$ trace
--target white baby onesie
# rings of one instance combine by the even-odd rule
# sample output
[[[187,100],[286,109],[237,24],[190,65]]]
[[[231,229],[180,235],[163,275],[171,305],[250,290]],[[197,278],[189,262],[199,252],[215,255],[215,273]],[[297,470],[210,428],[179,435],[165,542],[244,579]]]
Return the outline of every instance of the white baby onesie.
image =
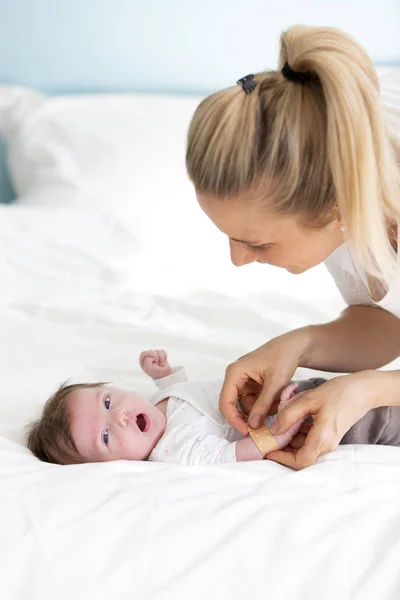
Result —
[[[244,437],[229,425],[219,410],[219,397],[223,382],[221,379],[203,382],[188,382],[184,368],[178,367],[173,374],[154,381],[161,391],[149,400],[154,406],[169,397],[167,408],[165,431],[161,439],[149,456],[150,461],[178,463],[187,465],[202,464],[215,464],[236,462],[235,450],[237,441]]]
[[[149,400],[155,406],[164,400],[168,398],[165,432],[149,457],[150,461],[178,463],[187,465],[200,464],[216,464],[236,462],[236,442],[244,437],[235,429],[231,427],[219,409],[219,398],[223,383],[222,379],[208,381],[188,382],[185,371],[182,367],[177,367],[172,374],[154,381],[160,391]],[[315,388],[327,380],[319,378],[296,382],[298,386],[295,393]],[[276,414],[265,418],[265,423],[269,428],[276,419]]]

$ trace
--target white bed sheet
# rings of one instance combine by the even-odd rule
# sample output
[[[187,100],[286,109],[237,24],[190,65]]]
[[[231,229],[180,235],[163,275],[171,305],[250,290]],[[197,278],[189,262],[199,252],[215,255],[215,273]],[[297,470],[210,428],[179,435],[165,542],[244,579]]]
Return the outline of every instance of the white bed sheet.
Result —
[[[298,277],[262,264],[236,270],[229,262],[227,242],[198,209],[190,185],[184,178],[183,137],[196,100],[140,97],[48,98],[11,89],[18,101],[9,114],[3,111],[1,123],[7,137],[14,181],[22,195],[14,206],[0,206],[0,355],[1,373],[0,442],[0,598],[10,600],[84,599],[187,600],[277,597],[281,600],[398,600],[400,585],[400,449],[385,447],[343,447],[298,474],[270,462],[214,467],[185,467],[160,464],[124,462],[66,467],[39,463],[22,444],[24,424],[37,415],[45,399],[62,380],[106,380],[150,394],[154,385],[140,374],[136,359],[143,348],[166,347],[174,364],[185,364],[190,378],[221,377],[227,363],[279,333],[301,325],[329,320],[345,306],[324,266]],[[392,117],[398,115],[398,73],[385,92]]]
[[[237,270],[230,267],[224,240],[207,223],[207,244],[201,244],[202,229],[193,234],[191,250],[165,243],[161,259],[158,244],[141,244],[130,232],[128,224],[96,212],[17,205],[0,207],[1,287],[0,307],[2,390],[0,413],[0,563],[2,598],[13,599],[175,599],[216,597],[230,599],[278,595],[280,599],[397,599],[400,580],[400,449],[394,448],[344,447],[299,474],[269,462],[219,467],[185,467],[146,463],[120,463],[63,467],[40,463],[20,444],[24,424],[38,413],[41,403],[59,382],[69,377],[110,380],[150,394],[153,384],[141,376],[136,362],[140,349],[157,346],[168,348],[173,363],[186,364],[190,378],[219,377],[228,361],[288,328],[333,317],[344,305],[323,266],[298,278],[261,264]],[[163,260],[163,277],[152,275]],[[180,266],[175,262],[177,252],[181,254]]]

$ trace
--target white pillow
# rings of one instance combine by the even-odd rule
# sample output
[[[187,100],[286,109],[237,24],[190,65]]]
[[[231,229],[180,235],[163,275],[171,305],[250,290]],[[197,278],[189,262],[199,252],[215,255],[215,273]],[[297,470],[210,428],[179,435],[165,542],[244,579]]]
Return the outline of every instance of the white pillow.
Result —
[[[137,217],[144,213],[153,215],[159,210],[165,214],[173,206],[175,213],[178,209],[176,198],[193,200],[193,190],[186,175],[184,159],[187,127],[200,98],[133,94],[77,96],[46,96],[27,89],[3,86],[0,90],[0,125],[7,143],[9,167],[19,202],[42,205],[91,207],[112,212],[121,212],[130,217]]]
[[[188,244],[200,249],[200,241],[214,235],[217,245],[224,244],[224,251],[217,250],[220,260],[227,264],[229,259],[225,242],[199,208],[185,170],[185,147],[188,124],[201,98],[135,94],[72,96],[46,96],[28,89],[2,86],[0,90],[0,123],[7,145],[10,171],[19,204],[47,207],[91,209],[112,215],[113,219],[119,219],[137,241],[149,252],[158,251],[160,256],[156,264],[157,272],[163,271],[163,266],[179,261]]]

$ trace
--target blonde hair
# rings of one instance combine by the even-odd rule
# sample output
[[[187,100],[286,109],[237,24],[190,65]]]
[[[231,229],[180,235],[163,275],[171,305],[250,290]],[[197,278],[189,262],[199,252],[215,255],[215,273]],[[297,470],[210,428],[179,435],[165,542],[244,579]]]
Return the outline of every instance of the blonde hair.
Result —
[[[306,224],[315,227],[323,226],[335,219],[335,202],[348,237],[352,240],[357,255],[367,273],[388,285],[395,267],[395,255],[388,236],[388,228],[400,220],[400,156],[396,142],[390,135],[380,98],[378,78],[371,61],[364,49],[348,34],[332,28],[293,26],[281,35],[279,70],[255,74],[256,88],[248,94],[238,85],[216,93],[203,100],[193,116],[188,135],[186,162],[188,174],[198,192],[224,198],[250,190],[274,211],[301,216]],[[287,62],[294,71],[314,73],[314,77],[302,84],[287,80],[280,71]]]
[[[71,434],[71,423],[70,416],[67,409],[67,399],[73,392],[86,389],[96,388],[105,385],[104,383],[76,384],[71,384],[63,383],[51,397],[47,401],[44,406],[41,417],[37,420],[28,425],[27,440],[28,447],[36,457],[43,461],[58,464],[75,464],[85,462],[79,453]]]

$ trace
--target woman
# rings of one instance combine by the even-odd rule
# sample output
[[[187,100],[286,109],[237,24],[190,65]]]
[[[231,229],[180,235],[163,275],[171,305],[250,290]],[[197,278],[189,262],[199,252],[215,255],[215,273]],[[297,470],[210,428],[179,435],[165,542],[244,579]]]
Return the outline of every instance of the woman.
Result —
[[[351,426],[373,407],[400,404],[400,371],[375,371],[400,355],[400,260],[397,256],[398,226],[400,219],[400,154],[396,140],[391,136],[381,103],[378,81],[373,65],[363,48],[349,36],[335,29],[295,26],[281,35],[280,70],[246,76],[235,86],[214,94],[203,101],[194,114],[188,135],[187,168],[202,209],[229,240],[232,263],[239,266],[256,261],[285,268],[292,273],[301,273],[324,261],[349,306],[339,318],[331,323],[301,328],[274,339],[228,366],[220,407],[230,423],[244,434],[248,429],[236,407],[237,398],[247,382],[255,381],[263,387],[249,415],[250,426],[258,428],[268,412],[274,399],[299,366],[350,374],[335,378],[297,400],[280,414],[275,431],[283,432],[299,419],[312,414],[314,426],[288,452],[272,452],[267,457],[294,468],[301,468],[311,464],[321,455],[335,448]]]

